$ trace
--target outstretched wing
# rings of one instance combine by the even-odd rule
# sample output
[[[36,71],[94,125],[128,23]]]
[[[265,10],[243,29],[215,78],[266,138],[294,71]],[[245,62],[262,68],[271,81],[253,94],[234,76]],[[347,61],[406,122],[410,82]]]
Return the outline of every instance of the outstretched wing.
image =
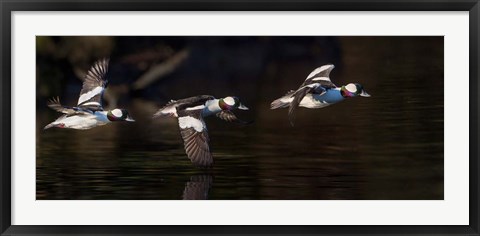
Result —
[[[209,100],[215,99],[213,96],[209,95],[199,95],[201,96],[197,96],[183,99],[177,100],[176,100],[174,104],[176,104],[177,110],[182,110],[188,108],[190,108],[203,105]]]
[[[202,95],[200,96],[193,97],[177,100],[171,100],[164,106],[157,111],[153,116],[153,118],[156,118],[166,116],[174,117],[177,116],[177,110],[183,110],[189,107],[195,107],[203,105],[209,100],[215,99],[213,96],[209,95]]]
[[[226,110],[224,110],[216,114],[217,117],[221,119],[226,121],[231,122],[242,124],[249,124],[253,122],[251,121],[244,121],[240,119],[237,118],[233,112]]]
[[[80,107],[92,110],[103,110],[102,96],[107,83],[105,78],[108,70],[109,59],[103,59],[96,62],[90,69],[86,75],[84,79],[82,89],[78,101],[78,107]]]
[[[57,97],[49,100],[47,104],[48,107],[58,112],[63,113],[68,115],[81,114],[87,113],[89,112],[83,111],[75,107],[70,107],[61,105],[59,97]]]
[[[188,111],[180,110],[176,112],[180,113],[179,114],[178,121],[182,138],[184,142],[185,151],[188,157],[195,166],[202,167],[210,167],[213,163],[213,159],[212,155],[210,151],[208,131],[201,115],[201,110]]]
[[[313,83],[318,83],[323,87],[327,89],[332,88],[336,88],[337,86],[333,83],[331,81],[329,77],[330,72],[334,69],[334,65],[332,64],[328,64],[317,68],[310,73],[307,77],[303,84],[300,87],[300,88]]]

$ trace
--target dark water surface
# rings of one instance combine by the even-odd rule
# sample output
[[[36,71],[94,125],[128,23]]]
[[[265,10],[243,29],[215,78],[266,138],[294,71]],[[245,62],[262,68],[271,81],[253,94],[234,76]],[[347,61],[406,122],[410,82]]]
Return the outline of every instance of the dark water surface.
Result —
[[[444,199],[443,148],[443,38],[419,37],[346,37],[338,39],[340,62],[331,74],[332,81],[338,85],[360,81],[372,98],[353,98],[323,109],[298,109],[295,128],[290,126],[287,117],[287,110],[269,110],[269,103],[289,90],[297,88],[309,72],[322,62],[306,63],[309,59],[287,60],[279,59],[260,67],[261,73],[254,79],[242,74],[234,82],[224,82],[225,91],[217,90],[215,96],[223,96],[238,88],[238,95],[251,110],[235,112],[240,118],[256,120],[252,125],[244,126],[223,122],[214,117],[206,118],[216,166],[209,170],[195,169],[186,157],[176,121],[172,119],[151,121],[149,117],[163,103],[140,96],[134,96],[124,105],[138,122],[132,123],[116,123],[84,131],[57,129],[41,130],[59,115],[39,104],[37,114],[37,199],[250,199]],[[205,93],[214,86],[202,89],[190,88],[192,95]],[[176,98],[173,90],[164,97]],[[71,105],[75,103],[73,98],[65,102]],[[175,80],[168,81],[175,85]]]

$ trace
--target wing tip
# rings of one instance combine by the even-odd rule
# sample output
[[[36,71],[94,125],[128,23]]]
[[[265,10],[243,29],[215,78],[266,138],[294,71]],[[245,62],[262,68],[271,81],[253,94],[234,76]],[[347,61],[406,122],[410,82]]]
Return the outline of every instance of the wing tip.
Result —
[[[294,117],[290,116],[289,117],[289,121],[291,126],[294,127],[295,125],[295,117],[293,116]]]
[[[84,81],[90,79],[99,80],[103,81],[102,87],[106,87],[108,82],[105,78],[109,68],[109,63],[110,59],[109,57],[105,57],[95,61],[90,68],[83,79]]]
[[[295,112],[295,107],[291,106],[290,107],[288,114],[289,121],[292,127],[294,126],[295,120],[295,115],[294,110]]]
[[[47,104],[60,104],[60,101],[59,96],[54,97],[50,98],[47,102]]]
[[[110,58],[108,57],[104,57],[102,58],[97,60],[94,64],[95,65],[97,65],[101,67],[102,68],[108,68],[109,62],[110,62]]]
[[[59,96],[55,97],[53,97],[48,100],[47,102],[47,106],[53,110],[57,111],[58,112],[59,107],[63,107],[62,106],[60,102]]]

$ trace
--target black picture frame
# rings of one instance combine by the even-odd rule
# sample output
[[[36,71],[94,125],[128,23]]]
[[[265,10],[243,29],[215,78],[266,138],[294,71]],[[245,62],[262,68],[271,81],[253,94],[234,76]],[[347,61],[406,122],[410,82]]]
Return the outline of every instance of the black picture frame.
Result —
[[[166,235],[170,234],[183,235],[211,234],[230,235],[272,235],[276,234],[289,235],[312,234],[318,235],[377,234],[386,235],[390,234],[443,235],[479,235],[479,178],[479,163],[478,159],[479,123],[478,94],[479,88],[479,17],[480,5],[479,0],[419,0],[415,1],[401,0],[361,0],[357,1],[343,0],[304,0],[300,1],[288,0],[231,0],[227,1],[215,0],[145,0],[137,1],[115,0],[99,0],[84,2],[77,0],[58,1],[54,0],[0,0],[2,18],[0,43],[1,47],[0,69],[2,76],[0,87],[1,94],[0,98],[1,140],[0,144],[1,158],[0,190],[1,194],[0,203],[1,214],[0,229],[1,235],[21,235],[25,234],[40,235],[71,235],[96,235],[100,234],[123,235]],[[11,58],[12,54],[11,47],[11,14],[15,11],[153,11],[151,10],[174,11],[293,11],[469,11],[469,87],[470,91],[469,110],[469,123],[470,127],[469,140],[469,174],[469,195],[469,225],[459,226],[431,226],[425,225],[417,226],[282,226],[127,226],[20,226],[11,224],[11,136],[12,112],[11,101]]]

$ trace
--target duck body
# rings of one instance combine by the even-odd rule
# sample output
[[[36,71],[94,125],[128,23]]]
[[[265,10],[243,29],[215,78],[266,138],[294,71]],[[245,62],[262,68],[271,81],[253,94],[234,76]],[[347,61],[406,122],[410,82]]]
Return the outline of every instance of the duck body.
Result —
[[[52,127],[65,128],[78,129],[83,130],[88,129],[99,126],[105,125],[111,122],[113,122],[108,119],[106,111],[96,111],[98,112],[87,113],[75,115],[64,115],[60,117],[56,120],[45,127],[47,129]]]
[[[203,117],[215,115],[219,118],[226,121],[244,124],[249,123],[240,120],[233,114],[232,110],[238,109],[245,110],[249,109],[242,104],[237,97],[228,97],[217,99],[209,95],[201,95],[193,97],[177,100],[172,100],[154,114],[152,118],[169,117],[176,117],[178,122],[181,136],[184,142],[185,151],[194,166],[205,168],[213,165],[213,158],[210,149],[208,131]]]
[[[199,95],[201,96],[192,97],[184,99],[176,100],[172,100],[164,107],[155,113],[154,117],[166,116],[177,117],[178,119],[178,113],[177,109],[179,106],[179,110],[192,111],[198,110],[201,111],[202,117],[210,116],[222,111],[222,110],[219,104],[219,99],[214,98],[213,96],[207,95]]]
[[[202,115],[203,117],[207,117],[213,115],[214,115],[222,111],[222,109],[219,104],[221,100],[217,99],[213,99],[207,101],[202,109]]]
[[[105,111],[102,104],[103,100],[102,96],[107,83],[105,77],[108,70],[108,59],[104,59],[96,62],[90,69],[84,79],[82,89],[79,97],[77,107],[70,107],[62,105],[58,97],[50,100],[47,106],[56,111],[65,114],[43,128],[48,129],[53,127],[58,128],[67,128],[84,130],[99,126],[105,125],[114,121],[127,121],[132,122],[134,121],[129,115],[127,110],[123,109],[114,109],[109,111]]]
[[[325,107],[339,102],[345,99],[341,94],[339,87],[334,89],[328,89],[325,93],[321,94],[310,93],[305,95],[298,105],[299,107],[303,107],[312,109],[316,109]],[[275,105],[276,108],[271,109],[284,108],[289,107],[294,98],[288,94],[271,103]]]
[[[339,87],[332,83],[329,76],[334,67],[331,63],[317,68],[311,72],[297,90],[292,90],[282,97],[275,100],[271,103],[271,109],[289,108],[288,114],[292,127],[294,124],[295,111],[297,107],[303,107],[313,109],[322,108],[340,102],[347,98],[359,96],[366,97],[370,97],[370,95],[364,91],[363,86],[357,83],[352,83]]]

